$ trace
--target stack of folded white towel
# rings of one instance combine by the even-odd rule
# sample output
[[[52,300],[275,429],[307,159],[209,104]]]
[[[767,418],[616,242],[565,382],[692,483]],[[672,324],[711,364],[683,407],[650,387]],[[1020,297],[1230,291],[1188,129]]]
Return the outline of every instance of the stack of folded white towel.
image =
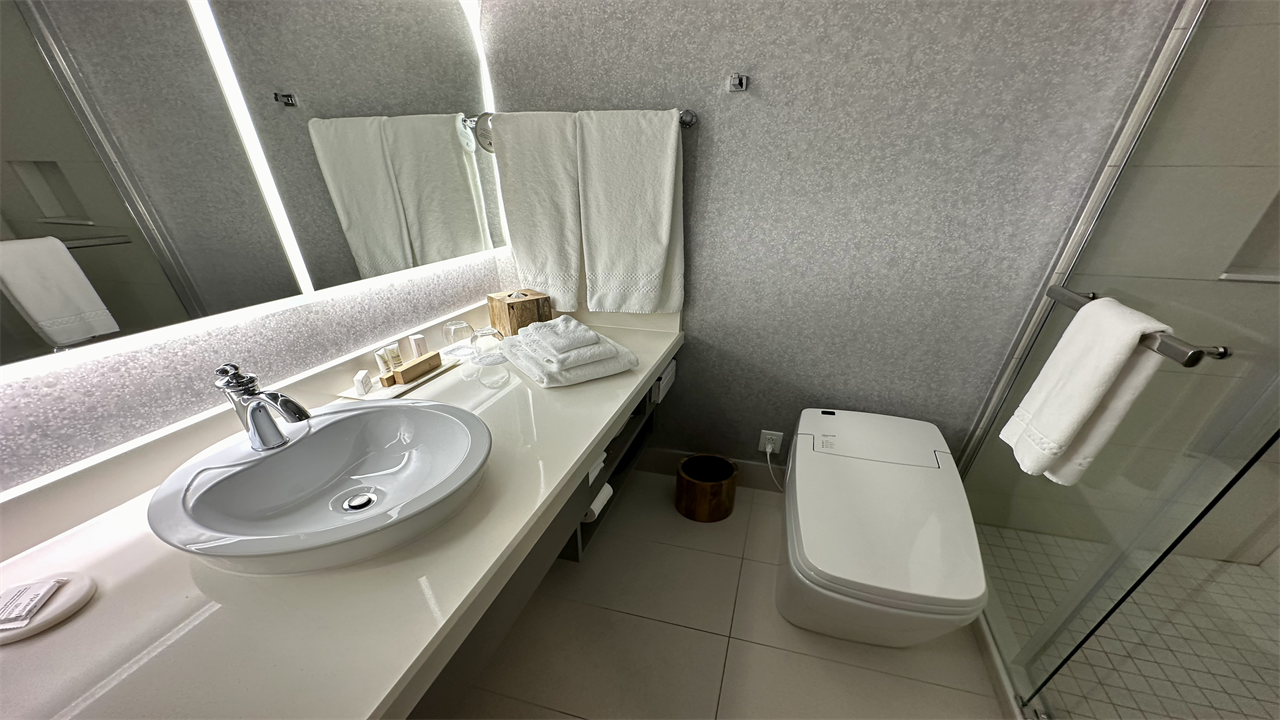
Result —
[[[567,386],[624,372],[637,366],[638,361],[634,354],[610,339],[593,331],[572,317],[565,315],[551,321],[534,323],[521,329],[518,335],[505,338],[499,347],[503,355],[526,375],[544,388]]]

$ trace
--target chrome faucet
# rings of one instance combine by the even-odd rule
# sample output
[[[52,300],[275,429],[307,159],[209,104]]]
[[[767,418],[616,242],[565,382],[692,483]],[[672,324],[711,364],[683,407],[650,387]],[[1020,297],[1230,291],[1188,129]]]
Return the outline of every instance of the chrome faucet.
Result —
[[[275,392],[263,392],[259,389],[257,377],[251,373],[241,373],[238,365],[227,363],[218,368],[215,372],[219,377],[214,384],[226,394],[249,437],[251,446],[255,450],[262,451],[281,447],[289,441],[272,418],[270,410],[274,409],[286,422],[295,423],[309,419],[311,415],[307,409],[287,395]]]

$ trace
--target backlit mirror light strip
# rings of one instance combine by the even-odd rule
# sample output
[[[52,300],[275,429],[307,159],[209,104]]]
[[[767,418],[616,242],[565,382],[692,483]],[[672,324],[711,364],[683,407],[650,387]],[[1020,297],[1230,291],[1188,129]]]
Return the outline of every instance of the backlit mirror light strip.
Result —
[[[247,156],[291,268],[302,293],[307,294],[314,292],[314,288],[273,177],[208,0],[187,0]]]

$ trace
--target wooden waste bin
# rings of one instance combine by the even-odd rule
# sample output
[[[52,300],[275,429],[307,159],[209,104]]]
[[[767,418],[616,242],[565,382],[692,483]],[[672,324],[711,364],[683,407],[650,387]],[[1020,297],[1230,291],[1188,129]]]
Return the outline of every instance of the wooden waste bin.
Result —
[[[717,522],[729,517],[732,513],[736,489],[737,467],[733,461],[718,455],[698,454],[684,458],[680,463],[677,474],[676,508],[684,517],[699,522]]]

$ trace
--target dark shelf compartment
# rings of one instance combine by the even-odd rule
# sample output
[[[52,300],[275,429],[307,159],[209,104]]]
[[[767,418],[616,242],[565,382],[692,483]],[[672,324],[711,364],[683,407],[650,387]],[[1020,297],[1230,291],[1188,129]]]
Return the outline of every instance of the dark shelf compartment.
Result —
[[[634,409],[623,429],[606,447],[607,459],[604,467],[598,475],[595,483],[591,483],[593,496],[606,483],[613,485],[614,493],[595,520],[589,523],[579,523],[576,531],[569,539],[560,555],[563,559],[579,561],[611,510],[628,478],[638,462],[645,441],[652,432],[654,424],[654,411],[656,407],[647,394]]]

